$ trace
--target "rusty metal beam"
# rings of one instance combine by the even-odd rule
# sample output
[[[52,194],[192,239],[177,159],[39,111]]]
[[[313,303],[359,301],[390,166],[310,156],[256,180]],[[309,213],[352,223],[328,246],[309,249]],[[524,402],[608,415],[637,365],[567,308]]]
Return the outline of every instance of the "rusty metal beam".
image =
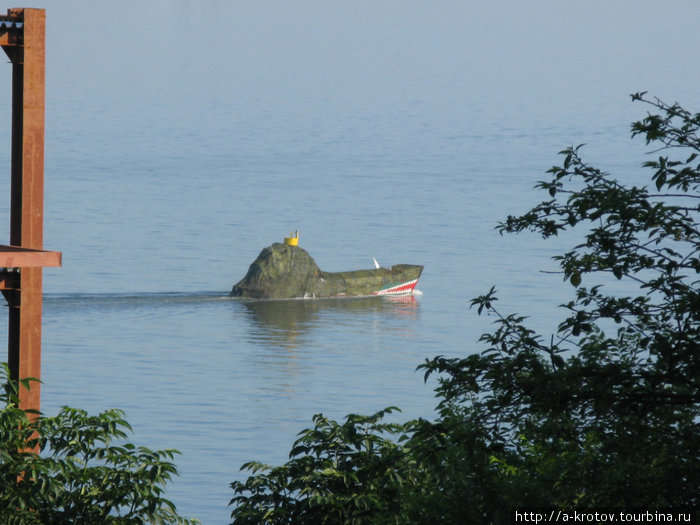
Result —
[[[45,11],[37,9],[24,9],[23,14],[23,63],[13,62],[13,76],[12,161],[11,202],[16,205],[11,208],[10,244],[26,248],[43,249],[44,161],[45,93]]]
[[[0,266],[20,268],[15,272],[3,271],[2,288],[9,307],[8,360],[11,377],[15,379],[30,377],[40,379],[41,369],[42,266],[60,265],[60,253],[43,251],[45,80],[45,10],[16,8],[8,10],[7,16],[0,16],[0,44],[12,62],[12,121],[10,215],[10,246],[0,247]],[[40,409],[40,385],[34,382],[30,391],[20,389],[20,406],[25,409]]]
[[[14,268],[37,267],[60,267],[62,263],[62,256],[61,252],[50,251],[33,249],[15,246],[0,245],[0,268]]]
[[[23,50],[21,63],[13,62],[13,94],[11,192],[10,244],[26,248],[43,249],[44,127],[45,101],[45,10],[27,9],[21,12],[23,20]],[[41,379],[42,268],[22,268],[20,272],[20,293],[19,304],[10,304],[9,314],[10,326],[8,360],[11,377],[17,379],[30,377]],[[20,389],[20,406],[24,409],[40,410],[40,384],[36,381],[30,390]],[[9,14],[19,14],[19,10],[11,10]]]
[[[12,324],[13,314],[19,318],[15,320],[14,332],[18,335],[19,339],[12,350],[12,361],[9,361],[11,352],[8,352],[8,363],[11,374],[18,378],[32,378],[40,380],[41,376],[41,352],[42,310],[43,306],[42,295],[42,268],[34,267],[30,268],[22,268],[20,275],[20,290],[19,305],[9,304],[9,315]],[[20,408],[27,409],[40,410],[40,404],[41,384],[37,381],[32,383],[30,390],[20,389]]]

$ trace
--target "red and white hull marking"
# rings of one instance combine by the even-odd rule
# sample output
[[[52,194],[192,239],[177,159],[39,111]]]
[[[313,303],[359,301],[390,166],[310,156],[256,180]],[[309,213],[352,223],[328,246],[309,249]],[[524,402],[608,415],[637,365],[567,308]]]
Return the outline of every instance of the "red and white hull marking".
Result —
[[[419,279],[415,279],[410,281],[395,285],[385,288],[373,293],[375,295],[401,295],[412,294],[417,283]]]

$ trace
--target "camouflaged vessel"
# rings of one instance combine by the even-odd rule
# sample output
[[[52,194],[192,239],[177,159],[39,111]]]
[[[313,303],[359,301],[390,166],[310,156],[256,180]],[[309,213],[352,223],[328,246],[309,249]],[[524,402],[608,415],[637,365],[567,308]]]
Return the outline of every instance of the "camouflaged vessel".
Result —
[[[378,268],[334,273],[322,271],[310,255],[294,242],[295,237],[285,238],[285,243],[276,243],[263,249],[251,266],[243,279],[233,286],[230,296],[234,297],[262,299],[303,298],[385,295],[412,295],[424,266],[401,264],[387,268]]]

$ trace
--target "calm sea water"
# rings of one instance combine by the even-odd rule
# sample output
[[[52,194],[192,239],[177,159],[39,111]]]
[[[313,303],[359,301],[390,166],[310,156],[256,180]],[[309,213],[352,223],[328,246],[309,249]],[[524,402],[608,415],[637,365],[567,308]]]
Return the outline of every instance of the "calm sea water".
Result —
[[[539,196],[531,189],[566,146],[586,142],[585,154],[595,165],[632,181],[644,159],[642,141],[629,141],[629,123],[645,114],[645,106],[629,103],[629,93],[643,90],[698,111],[700,74],[695,66],[700,37],[694,25],[700,12],[695,2],[677,2],[660,12],[651,2],[565,6],[560,2],[524,3],[418,2],[148,2],[93,3],[37,1],[48,13],[45,246],[64,253],[64,267],[45,271],[42,409],[52,414],[63,404],[97,410],[122,407],[135,430],[134,441],[155,448],[178,448],[181,475],[168,491],[182,513],[210,523],[227,523],[230,484],[245,461],[284,462],[296,434],[319,412],[337,418],[397,405],[405,417],[432,417],[434,383],[425,384],[414,368],[427,357],[443,354],[457,356],[482,349],[477,339],[492,323],[469,309],[469,299],[497,285],[502,311],[527,313],[534,327],[547,332],[562,315],[555,307],[569,298],[572,289],[552,274],[551,255],[572,244],[564,239],[545,243],[531,236],[501,237],[493,230],[497,222],[534,204]],[[373,256],[383,264],[425,264],[419,297],[409,301],[380,299],[250,302],[230,300],[226,294],[262,249],[298,228],[302,244],[325,271],[371,268]],[[1,122],[9,120],[10,66],[0,69]],[[9,167],[9,124],[0,127],[0,164]],[[0,201],[0,214],[7,216],[6,199]]]

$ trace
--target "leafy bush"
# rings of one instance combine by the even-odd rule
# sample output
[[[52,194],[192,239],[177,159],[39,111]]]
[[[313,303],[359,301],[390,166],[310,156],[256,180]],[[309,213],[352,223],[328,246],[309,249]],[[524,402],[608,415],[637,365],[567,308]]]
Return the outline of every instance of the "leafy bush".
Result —
[[[380,422],[384,415],[391,413],[396,408],[390,407],[370,416],[349,415],[343,425],[319,415],[314,416],[315,427],[301,433],[290,454],[293,459],[283,466],[272,468],[257,462],[249,462],[242,467],[256,473],[244,483],[235,482],[231,485],[238,496],[231,501],[238,504],[236,511],[237,523],[249,524],[272,523],[322,524],[327,523],[393,523],[386,519],[397,511],[401,486],[405,481],[402,476],[412,472],[405,451],[398,442],[405,438],[405,425]]]
[[[11,524],[56,524],[69,523],[94,524],[197,523],[178,516],[174,504],[163,497],[164,487],[177,472],[173,460],[176,450],[153,451],[124,441],[131,430],[121,410],[107,410],[93,417],[82,410],[65,407],[55,416],[49,417],[18,408],[18,388],[30,388],[30,380],[24,380],[19,384],[9,380],[8,368],[5,364],[0,369],[0,384],[5,384],[0,400],[3,406],[0,410],[0,522]]]

